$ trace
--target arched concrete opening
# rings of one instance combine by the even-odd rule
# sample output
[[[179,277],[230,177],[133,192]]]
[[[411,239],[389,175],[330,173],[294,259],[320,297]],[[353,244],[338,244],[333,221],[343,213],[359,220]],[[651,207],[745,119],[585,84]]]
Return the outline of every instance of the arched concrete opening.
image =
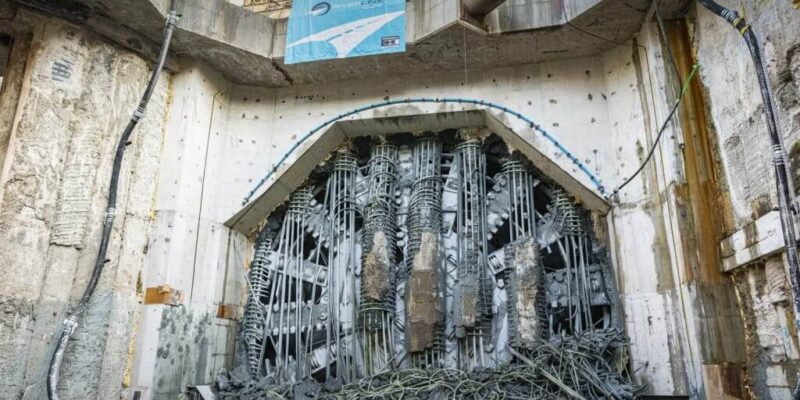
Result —
[[[520,152],[538,169],[559,185],[563,186],[586,209],[604,215],[609,211],[610,206],[596,188],[592,188],[586,179],[581,179],[580,175],[570,173],[565,160],[556,160],[552,155],[557,153],[546,153],[535,146],[518,130],[509,127],[507,116],[494,110],[475,109],[471,110],[436,113],[395,115],[381,118],[358,118],[336,121],[314,136],[313,140],[302,144],[290,159],[278,169],[271,179],[234,215],[226,221],[225,225],[239,232],[252,235],[258,224],[293,192],[306,178],[319,162],[343,142],[359,137],[380,136],[400,132],[419,132],[472,127],[485,127],[503,139],[507,144]]]
[[[227,222],[229,227],[255,236],[255,256],[248,275],[248,299],[240,332],[240,365],[252,375],[281,386],[309,380],[346,384],[387,370],[456,368],[465,371],[502,367],[520,359],[514,355],[532,349],[552,337],[567,337],[593,332],[619,332],[620,322],[614,273],[604,243],[595,233],[593,216],[606,214],[609,205],[596,192],[488,110],[466,110],[457,112],[409,115],[336,121],[310,142],[299,147],[295,158],[280,168],[264,190]]]

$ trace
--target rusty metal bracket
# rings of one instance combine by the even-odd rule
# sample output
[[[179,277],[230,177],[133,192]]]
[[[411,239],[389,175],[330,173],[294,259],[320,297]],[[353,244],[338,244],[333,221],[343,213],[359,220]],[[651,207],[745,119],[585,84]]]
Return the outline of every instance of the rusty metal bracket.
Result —
[[[148,288],[145,289],[144,304],[163,304],[175,306],[183,304],[184,298],[184,292],[176,289],[168,285],[162,285]]]
[[[241,307],[237,304],[219,304],[217,311],[217,318],[227,319],[232,320],[239,320],[242,314],[241,311]]]

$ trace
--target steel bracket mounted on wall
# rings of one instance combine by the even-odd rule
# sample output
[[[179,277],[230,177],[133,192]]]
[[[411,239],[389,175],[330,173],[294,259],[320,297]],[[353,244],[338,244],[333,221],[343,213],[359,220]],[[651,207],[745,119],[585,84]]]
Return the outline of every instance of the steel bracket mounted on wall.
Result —
[[[241,307],[236,304],[219,304],[217,311],[217,318],[233,320],[239,320],[241,316]]]
[[[176,306],[183,304],[184,298],[184,292],[176,289],[168,285],[162,285],[148,288],[145,289],[144,304],[163,304]]]

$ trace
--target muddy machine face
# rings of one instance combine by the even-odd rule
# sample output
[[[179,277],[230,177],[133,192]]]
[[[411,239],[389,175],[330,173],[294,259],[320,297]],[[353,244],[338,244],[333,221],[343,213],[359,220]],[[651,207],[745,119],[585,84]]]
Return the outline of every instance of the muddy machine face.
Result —
[[[445,131],[420,135],[403,134],[360,139],[339,148],[265,222],[255,244],[255,257],[249,272],[249,294],[242,331],[243,358],[251,375],[270,377],[276,382],[291,383],[309,379],[345,383],[389,370],[412,368],[430,369],[449,368],[470,371],[480,368],[498,368],[511,362],[513,353],[534,347],[537,340],[618,326],[614,278],[602,244],[593,236],[590,216],[565,190],[548,179],[491,132],[478,128]]]

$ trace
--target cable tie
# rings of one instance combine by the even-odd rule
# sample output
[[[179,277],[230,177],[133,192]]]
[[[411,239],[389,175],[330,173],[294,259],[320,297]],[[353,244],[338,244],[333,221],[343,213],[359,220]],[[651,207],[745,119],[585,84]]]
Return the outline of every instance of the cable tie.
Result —
[[[744,35],[750,27],[750,25],[745,21],[744,17],[739,16],[737,12],[736,17],[731,20],[731,25],[740,32],[741,35]]]
[[[727,8],[722,11],[721,16],[732,23],[734,22],[732,21],[739,17],[738,13],[734,10],[728,9]]]
[[[749,24],[745,24],[739,31],[742,36],[744,36],[747,31],[750,27],[750,25]]]

